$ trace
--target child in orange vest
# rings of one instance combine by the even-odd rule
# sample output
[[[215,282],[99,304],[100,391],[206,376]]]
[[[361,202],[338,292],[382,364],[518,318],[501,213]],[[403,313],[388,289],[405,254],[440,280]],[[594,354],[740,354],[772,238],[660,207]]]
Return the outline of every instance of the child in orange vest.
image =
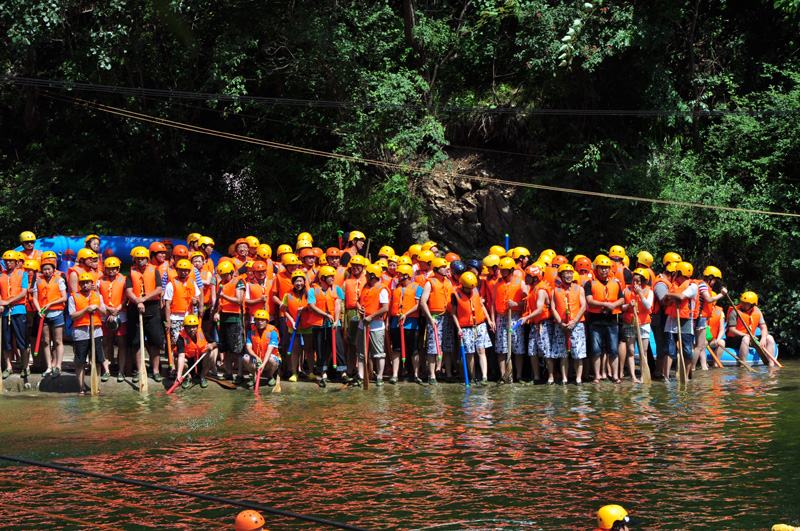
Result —
[[[63,359],[63,333],[65,325],[65,316],[64,311],[67,300],[67,290],[66,283],[62,276],[56,274],[56,264],[54,259],[44,259],[41,266],[42,275],[37,281],[33,288],[34,294],[33,302],[36,310],[45,321],[43,326],[42,347],[47,367],[43,376],[50,374],[54,377],[60,376]],[[53,345],[51,349],[51,338]]]
[[[106,313],[106,308],[99,294],[95,290],[93,274],[86,272],[79,274],[78,281],[79,291],[71,295],[68,309],[73,325],[73,344],[76,375],[79,386],[79,395],[84,395],[86,387],[84,382],[85,368],[91,347],[91,341],[94,341],[95,355],[95,362],[99,371],[104,360],[103,351],[103,343],[102,318]],[[94,336],[91,335],[92,327]]]

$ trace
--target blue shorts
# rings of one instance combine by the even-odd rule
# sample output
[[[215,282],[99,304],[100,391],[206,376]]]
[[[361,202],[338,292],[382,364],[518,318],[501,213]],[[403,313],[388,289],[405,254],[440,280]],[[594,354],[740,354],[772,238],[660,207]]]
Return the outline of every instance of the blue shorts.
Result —
[[[700,316],[696,319],[695,326],[695,330],[705,330],[707,326],[707,318]]]
[[[63,310],[57,314],[51,317],[45,317],[45,324],[51,327],[55,328],[64,327],[65,325],[65,316]]]
[[[691,360],[693,356],[694,336],[695,335],[683,332],[681,335],[684,359]],[[667,355],[675,361],[677,358],[677,351],[678,333],[665,333],[666,339]]]
[[[2,348],[4,352],[10,352],[12,348],[12,333],[17,347],[21,352],[27,348],[27,317],[25,313],[20,314],[14,314],[3,316],[2,321],[3,343]]]
[[[592,352],[593,357],[599,357],[603,352],[607,353],[610,358],[613,359],[618,357],[619,327],[617,323],[590,323],[589,330]]]

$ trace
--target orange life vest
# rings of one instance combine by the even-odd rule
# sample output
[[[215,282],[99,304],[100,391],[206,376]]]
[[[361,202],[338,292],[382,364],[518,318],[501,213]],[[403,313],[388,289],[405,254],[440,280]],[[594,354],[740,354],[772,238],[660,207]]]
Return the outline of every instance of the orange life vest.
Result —
[[[691,299],[686,298],[680,301],[671,300],[667,306],[665,311],[668,316],[675,318],[679,316],[683,320],[687,320],[692,318],[693,313],[697,300],[697,295]],[[695,282],[691,279],[686,279],[680,286],[672,285],[672,289],[669,291],[681,293]]]
[[[643,304],[642,299],[648,297],[651,292],[650,287],[642,286],[643,295],[640,298],[631,287],[626,287],[623,293],[625,303],[628,304],[634,303],[623,313],[622,317],[625,324],[634,324],[634,308],[640,325],[644,325],[651,322],[651,315],[649,310]]]
[[[728,310],[728,318],[730,319],[731,313],[736,313],[737,317],[735,329],[746,335],[748,334],[745,324],[749,327],[750,332],[755,335],[755,332],[762,320],[763,316],[760,310],[756,306],[752,306],[748,312],[743,311],[739,305],[735,307],[730,307]],[[730,329],[726,332],[728,337],[733,337],[734,335]]]
[[[335,315],[335,303],[336,299],[335,292],[335,287],[327,288],[329,289],[323,291],[322,287],[317,286],[312,289],[314,289],[315,301],[314,306],[322,311],[331,315]],[[309,326],[321,327],[324,323],[324,317],[311,310],[308,310],[309,316]]]
[[[351,310],[356,309],[364,284],[363,278],[349,278],[344,281],[345,305],[345,310]]]
[[[300,298],[292,291],[286,295],[287,305],[287,313],[297,322],[298,313],[301,308],[305,308],[308,304],[305,290]],[[300,322],[297,327],[303,329],[311,327],[312,311],[305,309],[300,317]]]
[[[522,288],[522,283],[512,275],[510,281],[500,278],[497,282],[495,286],[494,304],[496,313],[503,314],[507,314],[509,307],[508,302],[513,301],[519,305],[511,311],[517,313],[522,310],[521,305],[524,295]]]
[[[270,344],[270,339],[273,332],[277,333],[278,331],[274,326],[267,324],[263,331],[259,331],[255,326],[251,331],[250,338],[253,351],[262,361],[264,361],[267,350]]]
[[[282,301],[285,295],[293,290],[293,285],[290,274],[285,269],[276,274],[272,289],[273,295]],[[272,309],[271,315],[274,315],[278,309],[276,304]]]
[[[54,274],[49,281],[48,281],[41,277],[37,280],[37,296],[40,307],[43,307],[47,304],[62,297],[59,287],[60,277]],[[48,307],[48,311],[63,310],[65,307],[65,302]]]
[[[126,279],[124,275],[118,273],[113,280],[111,280],[104,276],[98,282],[98,290],[106,306],[117,307],[122,305],[125,298],[125,289]]]
[[[23,276],[25,273],[20,267],[11,272],[0,275],[0,298],[6,300],[19,295],[22,291],[22,286]],[[27,303],[24,297],[12,304],[13,307],[24,305]]]
[[[84,309],[91,305],[100,306],[100,295],[95,291],[91,291],[88,297],[79,292],[72,294],[76,312]],[[90,314],[87,312],[75,321],[73,321],[73,327],[86,327],[90,326]],[[91,316],[91,324],[95,327],[99,327],[101,324],[101,320],[98,312],[94,312]]]
[[[257,299],[267,294],[267,302],[253,303],[247,303],[247,310],[250,315],[254,315],[257,310],[265,309],[270,311],[271,304],[269,304],[270,299],[269,295],[272,287],[272,282],[265,277],[263,285],[256,282],[252,282],[248,284],[249,294],[249,299]]]
[[[659,284],[664,284],[668,292],[672,289],[672,282],[667,276],[662,273],[657,276],[652,283],[652,285],[654,292],[654,300],[651,312],[651,314],[658,314],[662,311],[662,304],[655,295],[655,287]],[[666,312],[667,303],[663,303],[663,308]]]
[[[700,298],[700,285],[705,282],[698,279],[694,281],[696,282],[698,289],[697,303],[695,306],[695,311],[694,318],[701,316],[707,319],[712,315],[713,309],[716,306],[716,302],[706,302]],[[710,295],[711,288],[706,284]]]
[[[535,324],[536,324],[549,320],[551,317],[550,303],[552,295],[553,289],[546,281],[539,281],[532,290],[531,289],[526,300],[527,309],[527,313],[531,313],[537,309],[538,298],[540,292],[545,292],[546,296],[542,312],[531,320]]]
[[[205,352],[208,344],[200,327],[198,327],[196,334],[196,341],[192,340],[188,334],[183,328],[180,332],[180,337],[183,338],[184,344],[184,353],[186,358],[197,358]]]
[[[620,297],[620,282],[614,277],[609,277],[605,284],[598,280],[593,280],[591,284],[591,291],[594,302],[616,302]],[[588,307],[588,313],[599,314],[604,313],[604,309],[590,304]],[[621,310],[618,306],[610,313],[615,314],[620,314]]]
[[[456,315],[460,327],[473,327],[485,322],[487,319],[482,307],[480,295],[477,289],[472,289],[469,296],[464,293],[462,289],[457,289],[453,292],[457,302],[456,311]]]
[[[431,287],[427,303],[430,311],[433,314],[440,314],[445,312],[448,304],[448,299],[449,291],[445,278],[433,273],[427,280],[427,282]]]
[[[419,287],[415,282],[411,282],[406,286],[397,285],[392,294],[390,308],[390,316],[397,317],[411,308],[418,304],[416,294]],[[419,316],[419,311],[418,309],[408,316],[410,318],[415,318]]]
[[[561,287],[555,287],[552,295],[555,309],[563,323],[567,323],[573,319],[575,315],[577,315],[581,308],[581,300],[580,293],[583,288],[572,282],[567,291]],[[585,313],[581,318],[579,322],[585,321]]]
[[[624,263],[620,262],[612,262],[612,268],[611,270],[613,275],[618,281],[622,289],[626,288],[625,273],[624,275],[625,269]]]
[[[719,335],[720,330],[722,325],[723,312],[721,308],[717,306],[714,306],[711,315],[708,319],[708,324],[712,336],[715,340]]]
[[[207,271],[204,266],[200,273],[201,279],[203,283],[203,299],[204,307],[208,308],[211,302],[211,297],[214,286],[211,281],[214,277],[213,272]]]
[[[133,294],[138,297],[149,294],[161,286],[160,280],[161,280],[156,267],[151,264],[147,264],[143,272],[135,267],[131,269],[130,276]]]
[[[171,281],[173,288],[173,297],[170,306],[170,312],[177,314],[191,312],[193,308],[192,299],[194,297],[196,288],[195,279],[189,276],[183,281],[177,278]]]
[[[240,314],[241,306],[235,302],[232,302],[220,296],[219,305],[219,309],[221,313],[236,314]],[[236,287],[239,282],[239,278],[234,275],[227,283],[221,284],[221,293],[233,298],[237,297],[237,289]]]
[[[387,288],[379,281],[372,286],[365,286],[362,291],[359,299],[360,303],[364,309],[366,315],[370,315],[375,313],[380,309],[381,305],[379,299],[380,291]]]

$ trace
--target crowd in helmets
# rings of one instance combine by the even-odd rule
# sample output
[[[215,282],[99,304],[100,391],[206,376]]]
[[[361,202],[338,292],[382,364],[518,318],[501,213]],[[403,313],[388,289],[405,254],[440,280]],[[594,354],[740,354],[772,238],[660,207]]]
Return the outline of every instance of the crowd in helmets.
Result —
[[[707,370],[706,349],[719,354],[728,346],[746,357],[756,331],[762,348],[774,352],[774,343],[753,291],[740,293],[737,304],[724,311],[720,301],[727,293],[720,269],[709,264],[696,276],[694,266],[674,251],[665,253],[659,267],[646,249],[629,255],[623,246],[613,244],[605,255],[568,257],[548,248],[535,258],[527,248],[492,245],[485,257],[464,259],[431,241],[416,243],[404,250],[385,245],[371,249],[364,232],[353,230],[335,246],[321,248],[307,231],[298,235],[294,244],[272,247],[253,236],[237,239],[215,264],[213,238],[194,233],[187,236],[187,246],[160,241],[130,251],[130,271],[123,271],[121,258],[102,250],[102,237],[91,233],[67,272],[60,271],[57,253],[36,249],[36,236],[28,230],[19,235],[23,251],[4,251],[0,281],[3,379],[8,378],[17,362],[23,377],[28,377],[31,350],[44,353],[43,375],[56,379],[62,372],[66,321],[71,319],[76,371],[81,382],[92,341],[103,382],[116,371],[117,382],[180,375],[191,365],[195,372],[181,384],[207,386],[207,377],[233,380],[237,385],[252,386],[263,379],[270,388],[283,379],[313,381],[323,388],[331,380],[353,385],[396,383],[403,378],[423,385],[462,379],[461,354],[471,383],[530,381],[543,383],[639,381],[634,354],[637,337],[647,346],[652,334],[657,348],[646,356],[654,376],[668,381],[681,354],[690,374],[698,366]],[[139,348],[146,349],[149,368],[137,366]],[[140,325],[145,341],[140,346]]]

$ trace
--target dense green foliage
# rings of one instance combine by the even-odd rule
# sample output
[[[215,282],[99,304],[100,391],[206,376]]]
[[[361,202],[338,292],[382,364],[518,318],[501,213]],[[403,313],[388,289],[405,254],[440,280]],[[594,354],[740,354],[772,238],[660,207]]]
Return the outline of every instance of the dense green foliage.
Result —
[[[189,100],[77,92],[73,95],[194,124],[305,147],[428,168],[476,152],[487,170],[505,178],[626,194],[781,211],[800,211],[797,185],[800,147],[800,68],[798,50],[800,1],[786,0],[735,3],[690,1],[659,2],[530,0],[250,2],[195,0],[150,0],[133,7],[126,1],[7,0],[0,5],[0,68],[9,75],[137,87],[342,102],[348,105],[289,105],[247,101]],[[196,229],[222,240],[251,231],[277,243],[304,229],[333,237],[337,228],[359,227],[379,241],[407,242],[422,231],[441,236],[418,185],[431,177],[276,150],[139,123],[46,97],[46,91],[4,83],[0,92],[3,137],[0,152],[0,239],[9,244],[23,227],[45,234],[85,232],[179,234]],[[711,260],[721,266],[735,288],[752,287],[763,295],[765,310],[793,351],[800,342],[797,220],[520,190],[511,203],[519,216],[532,219],[537,231],[521,234],[511,229],[515,242],[590,254],[615,242],[660,253],[676,247],[699,267]],[[718,116],[684,114],[638,117],[535,114],[524,110],[545,109],[755,110],[759,112]],[[487,236],[510,229],[487,226]]]

